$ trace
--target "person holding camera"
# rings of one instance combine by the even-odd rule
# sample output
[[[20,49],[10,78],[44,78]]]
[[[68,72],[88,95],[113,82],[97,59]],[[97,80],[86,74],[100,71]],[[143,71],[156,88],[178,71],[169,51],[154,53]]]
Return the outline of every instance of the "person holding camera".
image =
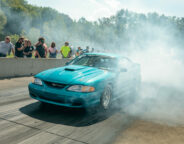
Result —
[[[45,39],[42,37],[41,36],[38,40],[37,44],[35,45],[36,49],[35,58],[46,58],[46,56],[45,45],[44,47],[45,43],[44,45]]]
[[[23,52],[24,48],[23,44],[24,40],[23,36],[22,38],[21,36],[17,42],[16,41],[15,48],[15,57],[23,58],[24,56]]]
[[[32,45],[30,40],[25,40],[24,45],[24,50],[23,54],[24,52],[24,57],[29,58],[33,57],[32,56],[33,50],[34,52],[34,47]]]

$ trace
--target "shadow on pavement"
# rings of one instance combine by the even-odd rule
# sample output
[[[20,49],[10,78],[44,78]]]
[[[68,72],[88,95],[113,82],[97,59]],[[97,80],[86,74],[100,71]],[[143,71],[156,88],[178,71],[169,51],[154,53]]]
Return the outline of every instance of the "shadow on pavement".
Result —
[[[63,107],[53,105],[49,105],[46,107],[42,107],[40,103],[38,102],[37,102],[25,106],[19,109],[21,112],[33,118],[48,122],[54,123],[56,124],[60,124],[72,126],[80,127],[92,125],[99,122],[103,121],[111,116],[115,113],[115,110],[111,110],[110,112],[103,114],[105,113],[89,113],[87,112],[83,109],[74,109]]]

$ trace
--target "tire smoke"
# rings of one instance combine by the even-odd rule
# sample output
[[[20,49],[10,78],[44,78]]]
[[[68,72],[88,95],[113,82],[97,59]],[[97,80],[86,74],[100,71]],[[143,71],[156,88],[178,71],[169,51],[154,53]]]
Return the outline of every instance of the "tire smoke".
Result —
[[[140,93],[135,102],[131,104],[126,107],[123,107],[124,111],[129,114],[137,117],[141,119],[161,123],[172,125],[177,125],[184,124],[184,114],[183,116],[184,110],[184,91],[183,87],[184,77],[184,60],[183,56],[184,52],[179,43],[173,32],[174,28],[173,26],[172,32],[165,28],[160,27],[156,27],[153,25],[149,25],[149,29],[146,28],[148,36],[154,38],[150,41],[145,37],[144,41],[144,45],[142,45],[142,50],[132,50],[128,52],[129,57],[136,62],[141,64],[141,68],[142,84],[141,88]],[[132,40],[131,45],[137,48]]]

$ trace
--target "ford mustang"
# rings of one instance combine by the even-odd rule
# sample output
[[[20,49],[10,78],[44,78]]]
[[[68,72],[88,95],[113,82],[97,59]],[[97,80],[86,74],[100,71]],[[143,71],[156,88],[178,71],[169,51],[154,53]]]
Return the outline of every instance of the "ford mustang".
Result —
[[[111,54],[97,53],[88,53],[79,56],[69,62],[67,62],[65,66],[57,68],[50,69],[42,72],[36,75],[33,80],[29,85],[29,92],[31,97],[39,101],[44,104],[48,103],[57,105],[62,106],[76,108],[87,108],[92,107],[97,105],[104,110],[108,110],[113,102],[114,101],[120,98],[127,96],[127,99],[136,95],[140,84],[140,68],[139,64],[134,63],[127,58]]]

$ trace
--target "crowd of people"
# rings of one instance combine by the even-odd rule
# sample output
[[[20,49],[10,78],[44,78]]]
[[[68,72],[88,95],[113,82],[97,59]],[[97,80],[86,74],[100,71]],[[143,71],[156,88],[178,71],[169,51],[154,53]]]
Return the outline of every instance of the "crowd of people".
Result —
[[[14,46],[11,42],[11,38],[9,36],[5,37],[5,40],[0,42],[0,57],[6,57],[12,52],[15,58],[33,58],[31,57],[40,58],[47,58],[47,56],[50,58],[56,58],[59,53],[61,54],[62,58],[69,58],[73,57],[78,56],[84,53],[94,52],[94,48],[91,49],[91,52],[88,45],[84,50],[80,47],[79,46],[74,54],[74,50],[69,44],[69,42],[65,42],[63,46],[61,47],[60,52],[56,47],[56,43],[54,42],[52,42],[49,48],[47,46],[45,42],[45,39],[42,37],[39,38],[37,43],[34,45],[32,45],[31,41],[22,37],[19,38],[17,42],[16,42]]]

